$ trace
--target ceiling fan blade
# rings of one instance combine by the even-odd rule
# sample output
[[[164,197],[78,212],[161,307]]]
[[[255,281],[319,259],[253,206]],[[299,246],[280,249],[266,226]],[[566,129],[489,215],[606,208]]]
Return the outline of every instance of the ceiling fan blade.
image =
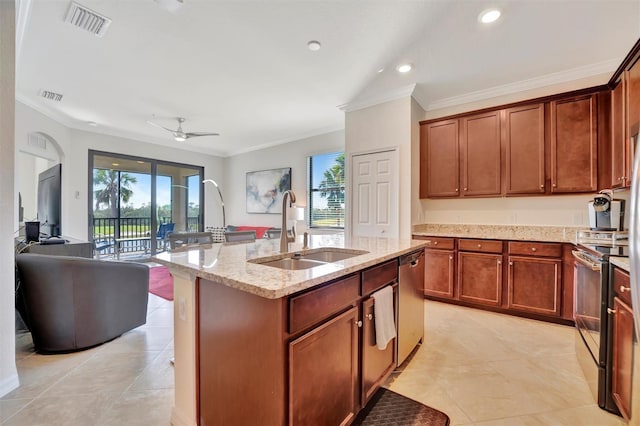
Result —
[[[208,136],[219,136],[219,133],[211,133],[193,132],[189,132],[187,133],[186,134],[187,138],[193,137]]]
[[[174,129],[167,128],[151,121],[147,120],[147,123],[156,127],[163,129],[172,133],[176,132],[175,131]]]

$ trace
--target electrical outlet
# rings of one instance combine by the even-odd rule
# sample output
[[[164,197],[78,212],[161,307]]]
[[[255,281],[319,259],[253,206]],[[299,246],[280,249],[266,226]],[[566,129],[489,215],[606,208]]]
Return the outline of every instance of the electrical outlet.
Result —
[[[179,300],[179,316],[180,320],[186,321],[186,300],[184,297],[180,297]]]

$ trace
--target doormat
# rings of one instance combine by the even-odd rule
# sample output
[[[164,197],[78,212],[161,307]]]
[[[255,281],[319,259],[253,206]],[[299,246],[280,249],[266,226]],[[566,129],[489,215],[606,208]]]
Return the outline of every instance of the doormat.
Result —
[[[354,425],[379,426],[416,426],[420,425],[429,426],[448,426],[450,421],[447,415],[437,410],[384,388],[380,388],[365,407],[358,415],[353,423]]]
[[[173,277],[166,266],[157,266],[149,269],[149,292],[160,297],[173,302]]]

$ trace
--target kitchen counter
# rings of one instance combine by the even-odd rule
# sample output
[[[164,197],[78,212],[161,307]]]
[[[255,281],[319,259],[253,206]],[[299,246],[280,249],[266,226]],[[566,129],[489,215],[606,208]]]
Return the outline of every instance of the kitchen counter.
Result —
[[[559,226],[508,225],[455,224],[454,224],[421,224],[413,226],[413,235],[467,238],[475,238],[509,240],[575,243],[577,231],[586,229],[583,227]]]
[[[358,237],[349,240],[342,235],[309,235],[309,248],[313,249],[330,247],[335,248],[344,248],[367,251],[369,253],[303,270],[288,270],[249,262],[257,258],[278,258],[280,241],[275,239],[256,240],[250,243],[227,243],[197,246],[188,250],[160,253],[152,259],[169,267],[173,272],[178,271],[198,277],[218,282],[227,286],[270,299],[280,298],[399,256],[425,246],[424,241],[414,240],[401,240],[382,238]],[[290,252],[302,251],[302,239],[300,235],[295,242],[290,244]]]
[[[299,348],[288,340],[294,332],[287,322],[332,306],[329,300],[344,305],[348,310],[333,320],[340,339],[329,346],[350,347],[346,352],[358,354],[358,339],[352,339],[361,308],[350,305],[360,298],[360,275],[354,273],[386,262],[426,246],[425,241],[361,237],[349,239],[341,235],[312,235],[309,239],[310,250],[324,248],[364,250],[368,253],[302,270],[289,270],[253,263],[256,258],[268,260],[279,257],[280,240],[258,240],[254,242],[209,244],[159,254],[152,259],[169,267],[174,279],[174,317],[175,393],[171,421],[173,425],[195,425],[216,418],[211,424],[225,424],[218,417],[225,416],[232,418],[226,424],[249,424],[247,420],[236,421],[246,415],[261,424],[284,424],[287,416],[285,408],[292,403],[287,395],[288,380],[292,377],[288,371],[288,347]],[[290,247],[290,252],[302,251],[302,235]],[[329,282],[333,284],[299,295],[290,295]],[[239,381],[250,387],[242,390],[231,384]],[[357,377],[357,371],[347,368],[343,370]],[[349,364],[354,361],[349,357],[339,359]],[[200,397],[207,401],[207,405],[201,406]],[[296,359],[304,364],[305,356]],[[291,298],[297,298],[295,308]]]
[[[630,272],[630,261],[628,257],[621,257],[611,256],[609,259],[611,264],[612,264],[628,272]]]

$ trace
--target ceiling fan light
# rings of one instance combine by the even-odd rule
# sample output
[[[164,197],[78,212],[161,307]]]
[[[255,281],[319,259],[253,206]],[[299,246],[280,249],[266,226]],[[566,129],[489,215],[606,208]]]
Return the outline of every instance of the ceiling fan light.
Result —
[[[182,142],[186,141],[186,137],[178,135],[176,136],[174,136],[175,141]]]

